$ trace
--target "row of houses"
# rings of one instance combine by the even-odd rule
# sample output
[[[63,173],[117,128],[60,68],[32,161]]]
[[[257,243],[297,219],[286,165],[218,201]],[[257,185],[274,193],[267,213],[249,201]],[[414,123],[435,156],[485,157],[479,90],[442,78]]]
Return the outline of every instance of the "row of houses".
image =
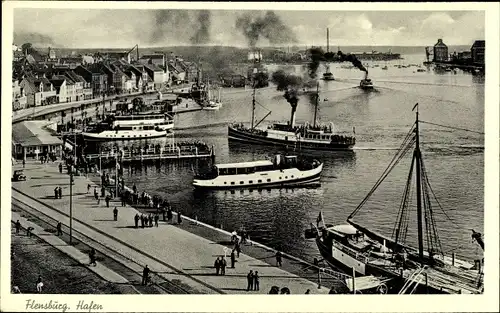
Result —
[[[144,55],[137,61],[131,59],[130,54],[126,52],[98,53],[93,56],[74,56],[57,58],[54,51],[49,48],[49,53],[45,56],[34,50],[28,54],[13,61],[13,111],[31,107],[57,103],[72,102],[97,98],[107,95],[125,94],[135,92],[146,92],[163,89],[172,85],[191,82],[198,82],[200,74],[196,63],[184,61],[181,57],[175,56],[171,53],[170,58],[165,54],[154,54]]]

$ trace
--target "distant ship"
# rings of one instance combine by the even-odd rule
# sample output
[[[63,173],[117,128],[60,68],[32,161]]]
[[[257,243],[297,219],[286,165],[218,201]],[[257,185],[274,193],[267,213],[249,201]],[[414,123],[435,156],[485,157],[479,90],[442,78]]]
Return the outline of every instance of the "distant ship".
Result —
[[[360,60],[365,60],[382,61],[395,60],[402,59],[400,54],[396,53],[392,53],[391,51],[387,52],[381,52],[374,51],[370,52],[355,52],[350,54],[357,56],[356,57]]]

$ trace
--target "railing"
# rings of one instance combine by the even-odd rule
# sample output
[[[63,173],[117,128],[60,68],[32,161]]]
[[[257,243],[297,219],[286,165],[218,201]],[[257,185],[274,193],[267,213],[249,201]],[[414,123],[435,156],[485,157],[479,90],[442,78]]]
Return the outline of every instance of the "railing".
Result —
[[[365,255],[343,245],[335,242],[333,242],[333,246],[345,253],[354,258],[358,261],[362,262],[365,264],[367,264],[369,262],[369,258]]]

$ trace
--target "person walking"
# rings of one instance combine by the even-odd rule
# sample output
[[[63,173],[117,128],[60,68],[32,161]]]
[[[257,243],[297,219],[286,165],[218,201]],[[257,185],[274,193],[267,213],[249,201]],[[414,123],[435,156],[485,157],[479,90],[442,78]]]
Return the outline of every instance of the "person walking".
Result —
[[[167,213],[167,219],[169,222],[173,222],[172,221],[173,216],[171,208],[168,208]]]
[[[235,248],[237,254],[237,258],[239,258],[241,250],[241,247],[239,241],[236,241]]]
[[[55,187],[54,192],[54,198],[57,199],[58,199],[59,191],[58,192],[58,187]]]
[[[21,225],[18,219],[15,224],[16,234],[20,234],[19,233],[21,227]]]
[[[99,198],[98,192],[96,187],[94,187],[94,196],[95,200],[98,200]]]
[[[247,275],[247,283],[248,283],[247,287],[247,291],[249,291],[253,290],[253,272],[251,269]]]
[[[220,259],[218,256],[214,263],[214,266],[216,270],[216,275],[219,275],[219,271],[221,266]]]
[[[139,217],[138,213],[134,216],[135,228],[138,228],[139,218]]]
[[[89,183],[87,186],[87,194],[90,192],[91,186]]]
[[[113,211],[114,221],[117,221],[118,214],[118,210],[116,206],[115,206]]]
[[[225,270],[227,266],[227,261],[226,263],[225,257],[222,257],[220,264],[221,266],[221,275],[225,275]]]
[[[231,268],[233,268],[234,270],[235,266],[235,261],[236,263],[235,257],[235,253],[234,248],[231,253],[230,259],[231,261]]]
[[[31,238],[32,232],[34,229],[33,227],[28,227],[27,230],[27,235],[30,239]]]
[[[277,251],[276,256],[276,265],[277,267],[281,267],[282,265],[282,255],[280,251]]]
[[[62,226],[61,222],[58,222],[57,227],[56,225],[57,232],[57,236],[63,235],[62,234]]]
[[[142,213],[140,218],[141,220],[141,228],[144,228],[145,224],[145,218],[143,214]]]
[[[22,161],[23,169],[25,168],[25,162],[26,164],[24,157]]]
[[[94,248],[92,248],[89,253],[90,262],[89,265],[93,265],[95,266],[97,265],[96,260],[96,252]]]
[[[37,280],[36,287],[38,293],[42,293],[42,288],[44,285],[42,281],[41,275],[39,275]]]
[[[149,278],[150,269],[149,268],[147,264],[143,270],[142,285],[147,285]]]
[[[109,195],[108,194],[105,198],[106,206],[107,207],[109,208],[109,204],[111,199]]]
[[[310,294],[310,289],[307,289],[305,293],[306,294]]]
[[[182,216],[180,210],[177,215],[177,223],[179,226],[182,222]]]
[[[255,291],[258,291],[259,289],[259,278],[260,278],[258,274],[258,271],[256,271],[253,276],[253,286]]]
[[[63,168],[62,163],[59,163],[59,171],[62,175],[62,170]]]
[[[59,199],[62,199],[62,189],[63,188],[59,187],[58,188]]]
[[[149,227],[153,227],[153,217],[151,213],[148,215],[148,225]]]
[[[156,227],[158,227],[159,217],[159,216],[157,213],[154,218],[155,226]]]

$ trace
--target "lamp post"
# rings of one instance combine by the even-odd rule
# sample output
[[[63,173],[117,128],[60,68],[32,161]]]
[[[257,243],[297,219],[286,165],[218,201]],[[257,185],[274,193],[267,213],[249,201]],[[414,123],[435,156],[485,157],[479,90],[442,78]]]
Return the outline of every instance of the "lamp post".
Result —
[[[73,176],[73,165],[70,169],[70,204],[69,208],[70,212],[70,224],[69,222],[70,231],[69,236],[70,234],[70,245],[72,245],[72,219],[73,221],[72,214],[72,198],[73,194],[72,194]]]

